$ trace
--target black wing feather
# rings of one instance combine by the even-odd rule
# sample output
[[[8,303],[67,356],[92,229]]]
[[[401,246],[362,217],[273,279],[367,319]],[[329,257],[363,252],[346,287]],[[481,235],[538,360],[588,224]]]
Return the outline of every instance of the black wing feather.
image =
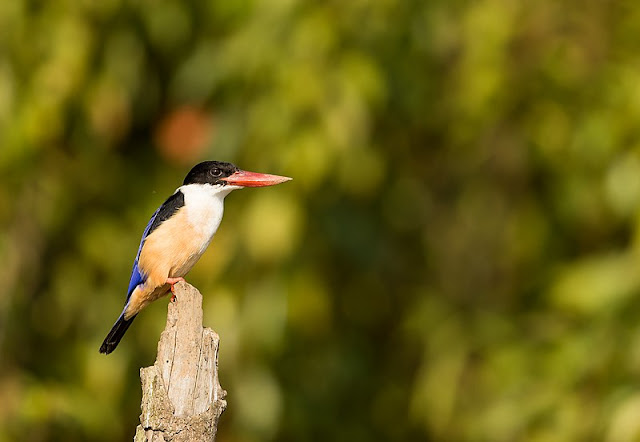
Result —
[[[175,214],[179,209],[185,205],[184,195],[179,189],[165,201],[158,211],[154,219],[145,235],[144,234],[145,238],[150,234],[165,221]]]

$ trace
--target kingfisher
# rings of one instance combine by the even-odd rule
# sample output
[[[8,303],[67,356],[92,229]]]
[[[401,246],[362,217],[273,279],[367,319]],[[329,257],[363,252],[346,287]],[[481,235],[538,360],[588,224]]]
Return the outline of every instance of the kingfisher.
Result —
[[[246,187],[259,187],[272,186],[292,179],[288,177],[244,171],[229,162],[205,161],[194,166],[186,176],[183,183],[152,215],[142,235],[141,241],[133,265],[124,308],[99,349],[100,353],[109,354],[115,349],[138,313],[152,302],[174,291],[174,285],[182,280],[199,259],[207,248],[222,220],[225,197],[234,190]]]

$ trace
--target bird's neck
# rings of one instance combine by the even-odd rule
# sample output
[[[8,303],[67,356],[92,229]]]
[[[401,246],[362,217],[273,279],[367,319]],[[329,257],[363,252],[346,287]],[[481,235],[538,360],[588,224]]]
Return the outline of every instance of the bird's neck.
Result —
[[[219,226],[223,216],[224,208],[224,199],[229,193],[238,188],[234,186],[214,186],[206,184],[191,184],[182,186],[178,189],[184,194],[185,202],[184,210],[186,211],[187,218],[193,229],[201,233],[206,236],[212,237]]]

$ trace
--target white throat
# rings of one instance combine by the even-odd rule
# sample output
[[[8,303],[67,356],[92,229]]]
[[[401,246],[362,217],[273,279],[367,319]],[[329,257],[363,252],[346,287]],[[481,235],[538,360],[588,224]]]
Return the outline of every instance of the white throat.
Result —
[[[222,220],[224,209],[224,198],[232,191],[243,187],[229,185],[224,186],[205,184],[189,184],[181,186],[177,189],[184,194],[185,204],[183,209],[186,213],[187,220],[196,235],[201,235],[203,246],[202,252],[207,247],[211,239],[217,230]]]

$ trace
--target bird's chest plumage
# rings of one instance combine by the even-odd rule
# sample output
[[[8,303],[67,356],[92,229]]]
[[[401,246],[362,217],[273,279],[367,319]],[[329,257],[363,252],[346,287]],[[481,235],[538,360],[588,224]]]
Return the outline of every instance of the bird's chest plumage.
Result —
[[[183,209],[184,213],[186,234],[192,237],[192,247],[201,254],[206,249],[219,226],[221,222],[223,213],[223,205],[222,200],[211,198],[195,197],[196,202],[191,204],[187,203]]]
[[[205,251],[218,228],[222,219],[224,194],[211,192],[206,188],[191,188],[187,185],[179,189],[184,193],[185,204],[148,236],[143,247],[139,263],[152,274],[155,268],[158,280],[168,277],[180,277],[187,274]]]
[[[193,191],[183,190],[185,194],[185,206],[181,208],[182,214],[183,231],[177,234],[181,237],[178,242],[184,247],[182,251],[177,253],[177,259],[172,269],[170,276],[184,276],[193,266],[205,251],[218,228],[221,222],[223,214],[223,196],[216,194],[212,195],[205,190],[197,189]]]

